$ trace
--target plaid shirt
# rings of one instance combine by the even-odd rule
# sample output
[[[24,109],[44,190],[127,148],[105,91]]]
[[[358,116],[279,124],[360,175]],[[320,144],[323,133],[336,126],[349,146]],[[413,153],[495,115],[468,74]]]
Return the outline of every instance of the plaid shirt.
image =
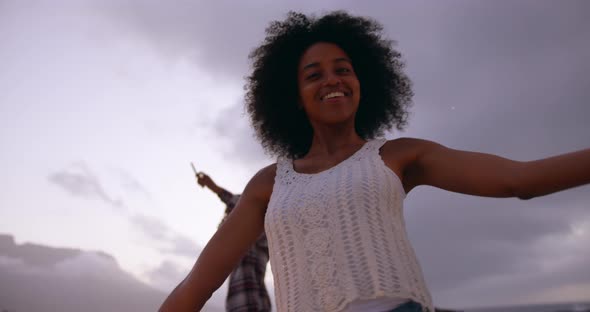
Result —
[[[266,237],[263,232],[254,245],[250,248],[230,275],[229,287],[226,302],[226,312],[266,312],[271,311],[270,299],[264,283],[264,278],[269,257],[268,245]],[[240,195],[234,195],[226,191],[219,194],[219,198],[226,204],[225,214],[222,223],[237,203]]]

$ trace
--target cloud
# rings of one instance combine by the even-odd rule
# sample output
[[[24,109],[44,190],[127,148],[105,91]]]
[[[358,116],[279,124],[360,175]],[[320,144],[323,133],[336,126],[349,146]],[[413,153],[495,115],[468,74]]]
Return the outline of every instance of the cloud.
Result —
[[[151,240],[159,251],[166,254],[171,254],[192,259],[200,253],[201,248],[190,238],[178,233],[162,222],[157,218],[141,214],[126,216],[132,225]],[[116,208],[124,208],[123,200],[117,199],[116,200],[105,191],[98,178],[82,163],[77,163],[69,168],[49,175],[48,179],[52,183],[59,186],[73,196],[92,199],[98,199]],[[139,191],[149,193],[145,188],[130,175],[123,172],[119,178],[123,177],[123,182],[127,181],[129,186]]]
[[[184,235],[178,233],[156,218],[145,215],[138,214],[130,218],[130,222],[145,235],[151,239],[158,250],[163,253],[167,254],[171,254],[187,258],[193,260],[200,253],[201,249],[192,239]]]
[[[313,1],[266,2],[262,10],[259,3],[224,1],[207,2],[179,1],[171,6],[158,1],[149,0],[138,2],[126,2],[102,1],[97,4],[113,21],[119,22],[124,29],[133,31],[138,38],[145,40],[169,59],[188,59],[196,63],[207,75],[228,80],[241,81],[248,68],[248,55],[253,47],[261,41],[263,32],[270,20],[283,18],[289,9],[312,9],[320,4]]]
[[[455,307],[528,303],[530,298],[540,298],[540,294],[555,288],[589,284],[590,280],[586,267],[590,260],[590,253],[586,247],[590,239],[588,233],[590,218],[587,193],[581,189],[527,201],[470,197],[425,188],[412,191],[406,202],[406,217],[409,233],[420,260],[435,300],[440,305]]]
[[[169,234],[170,230],[166,225],[159,220],[155,218],[144,215],[139,214],[130,218],[130,222],[134,225],[150,238],[156,240],[164,240],[168,239]]]
[[[105,311],[155,311],[164,299],[165,294],[146,285],[134,278],[130,273],[123,271],[112,257],[103,253],[79,250],[74,254],[64,253],[65,248],[55,248],[41,245],[31,244],[16,245],[12,237],[5,235],[0,235],[2,246],[0,250],[0,309],[5,309],[9,311],[42,311],[51,310],[67,312],[82,311],[94,312]],[[37,256],[46,259],[55,258],[55,255],[61,255],[60,259],[49,265],[44,265],[37,263]],[[29,253],[30,246],[36,246],[36,253]]]
[[[83,162],[79,162],[66,169],[53,173],[48,176],[48,180],[52,183],[58,186],[73,196],[78,197],[99,200],[119,210],[125,207],[121,199],[115,199],[106,192],[98,179]]]
[[[185,266],[180,266],[169,260],[164,260],[159,266],[151,270],[146,273],[152,284],[167,293],[173,290],[187,275],[189,271]],[[202,311],[220,312],[224,310],[227,285],[225,284],[220,287],[220,289],[214,293],[203,308]]]
[[[160,265],[147,273],[152,283],[164,291],[169,292],[177,286],[187,275],[189,270],[186,267],[177,265],[171,261],[164,260]],[[225,301],[227,293],[227,283],[224,283],[212,296],[207,302],[203,308],[202,311],[219,312],[224,311]]]
[[[255,168],[260,168],[272,161],[262,148],[255,135],[254,131],[250,125],[248,117],[245,113],[244,108],[244,103],[241,101],[226,109],[222,110],[214,120],[211,128],[214,136],[221,138],[224,143],[224,148],[222,152],[229,161],[241,163],[244,166]]]
[[[150,282],[154,285],[165,291],[170,291],[184,279],[188,273],[185,266],[180,266],[168,260],[165,260],[157,267],[150,271],[146,274],[150,280]]]
[[[525,298],[524,301],[533,302],[540,302],[544,301],[551,302],[573,302],[586,301],[588,298],[588,294],[590,294],[590,284],[577,284],[573,283],[573,284],[549,288],[539,293],[536,293],[530,296]],[[584,300],[580,300],[581,297]]]
[[[136,178],[124,169],[118,168],[120,169],[114,169],[119,178],[121,182],[121,186],[126,190],[130,192],[137,193],[144,195],[146,198],[151,199],[152,197],[151,193],[145,185],[144,185]]]
[[[168,249],[164,249],[163,251],[192,259],[195,259],[198,254],[200,253],[201,249],[193,240],[183,235],[176,234],[169,240],[172,246]]]
[[[93,276],[98,277],[106,273],[107,275],[119,273],[121,270],[116,261],[112,256],[104,257],[106,255],[95,252],[80,252],[77,256],[68,258],[55,264],[54,267],[56,273],[62,276]]]
[[[129,215],[125,213],[130,223],[144,235],[150,239],[159,252],[166,254],[170,254],[188,258],[192,260],[200,253],[201,248],[190,238],[178,233],[162,222],[157,218],[141,214]],[[100,200],[116,208],[125,208],[122,199],[115,199],[107,193],[96,175],[95,176],[84,163],[79,162],[64,170],[49,175],[48,179],[52,183],[60,187],[73,196],[84,198]],[[118,170],[119,178],[122,182],[125,188],[140,192],[149,195],[149,191],[131,175],[122,170]]]

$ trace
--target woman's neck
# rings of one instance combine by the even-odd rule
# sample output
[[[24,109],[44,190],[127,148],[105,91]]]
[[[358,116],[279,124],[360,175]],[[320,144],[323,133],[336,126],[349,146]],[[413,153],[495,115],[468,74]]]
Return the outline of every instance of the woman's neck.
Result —
[[[327,156],[336,154],[351,147],[356,147],[365,143],[366,141],[358,135],[353,127],[340,128],[338,127],[323,127],[319,129],[314,128],[314,132],[311,145],[309,151],[306,156],[319,156],[323,155]]]

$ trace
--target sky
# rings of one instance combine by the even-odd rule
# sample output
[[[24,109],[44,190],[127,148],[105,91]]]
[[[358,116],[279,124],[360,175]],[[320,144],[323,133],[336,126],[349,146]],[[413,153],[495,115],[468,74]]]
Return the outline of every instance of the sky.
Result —
[[[70,1],[0,1],[0,233],[13,235],[17,244],[32,242],[42,245],[103,252],[112,256],[122,271],[166,294],[183,278],[217,227],[225,208],[214,194],[195,185],[190,162],[228,190],[239,193],[253,174],[275,160],[264,153],[254,137],[243,109],[243,86],[250,69],[248,53],[262,41],[268,22],[284,18],[289,10],[318,14],[339,9],[378,20],[403,56],[415,93],[408,127],[402,132],[388,132],[386,138],[415,137],[432,140],[453,148],[490,153],[517,160],[532,160],[590,147],[590,61],[590,3],[586,1],[360,1],[136,1],[92,0]],[[468,307],[590,299],[590,187],[585,186],[531,200],[489,199],[451,193],[423,186],[411,191],[405,202],[405,215],[409,233],[437,306]]]

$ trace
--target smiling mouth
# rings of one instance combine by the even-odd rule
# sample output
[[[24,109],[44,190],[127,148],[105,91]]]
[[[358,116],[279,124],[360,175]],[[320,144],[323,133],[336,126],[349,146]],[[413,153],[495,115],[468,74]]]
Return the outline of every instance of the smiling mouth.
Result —
[[[347,95],[345,93],[340,91],[335,91],[337,92],[331,92],[327,94],[320,98],[323,101],[335,98],[343,97]]]

